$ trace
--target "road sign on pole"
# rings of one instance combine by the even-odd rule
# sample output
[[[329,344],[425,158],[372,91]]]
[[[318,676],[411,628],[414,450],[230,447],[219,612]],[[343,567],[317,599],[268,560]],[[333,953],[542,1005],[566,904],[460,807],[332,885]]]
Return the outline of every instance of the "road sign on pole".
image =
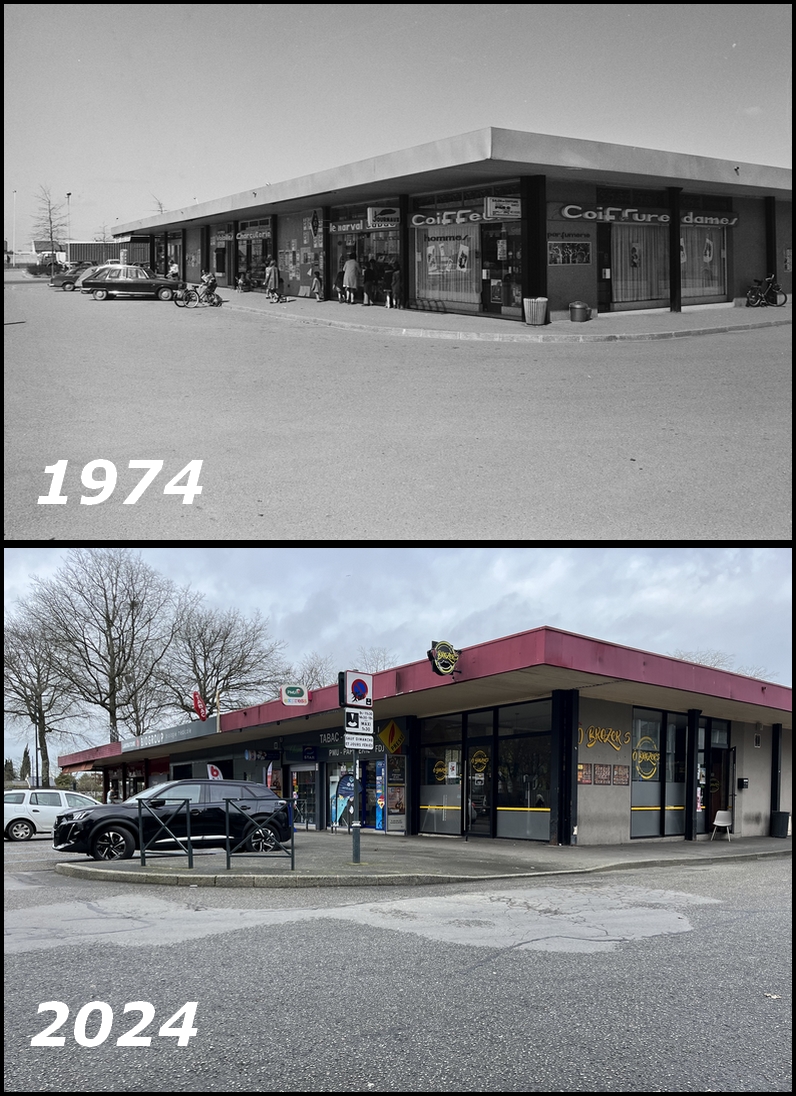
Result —
[[[368,751],[372,751],[374,747],[374,738],[369,735],[346,732],[344,736],[344,745],[346,749]]]
[[[338,674],[339,695],[339,703],[341,707],[372,708],[373,700],[373,682],[372,675],[353,670],[347,670]]]
[[[350,708],[346,708],[344,727],[346,731],[369,735],[374,734],[374,721],[373,712],[369,710]]]

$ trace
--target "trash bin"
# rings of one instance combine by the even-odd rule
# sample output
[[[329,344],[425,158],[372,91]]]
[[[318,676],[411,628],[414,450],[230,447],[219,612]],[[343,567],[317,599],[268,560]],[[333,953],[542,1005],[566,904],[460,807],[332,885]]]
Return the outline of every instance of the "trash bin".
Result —
[[[547,320],[547,314],[548,298],[541,297],[533,298],[523,299],[524,312],[526,324],[533,325],[545,325]]]
[[[570,320],[574,322],[581,322],[588,321],[590,317],[590,309],[587,303],[579,301],[569,303],[570,313]]]
[[[771,813],[771,837],[786,838],[788,834],[788,829],[790,817],[790,812],[777,811]]]

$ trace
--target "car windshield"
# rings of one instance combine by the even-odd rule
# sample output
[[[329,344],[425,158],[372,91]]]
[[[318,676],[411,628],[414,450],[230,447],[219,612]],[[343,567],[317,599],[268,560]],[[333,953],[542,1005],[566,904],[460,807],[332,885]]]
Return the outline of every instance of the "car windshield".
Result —
[[[140,799],[158,798],[163,796],[168,790],[175,787],[175,782],[170,782],[152,786],[146,789],[129,797],[124,801],[128,803],[136,801]]]

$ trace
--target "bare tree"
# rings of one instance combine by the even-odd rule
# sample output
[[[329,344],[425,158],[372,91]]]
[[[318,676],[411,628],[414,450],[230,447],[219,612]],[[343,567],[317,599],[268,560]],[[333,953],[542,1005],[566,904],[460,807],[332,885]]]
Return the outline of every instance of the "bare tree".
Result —
[[[307,689],[317,689],[337,683],[338,672],[335,668],[333,656],[319,654],[314,650],[303,656],[297,667],[289,668],[284,683],[292,683],[304,685]]]
[[[59,731],[66,735],[65,723],[76,714],[76,704],[68,689],[68,682],[53,660],[50,647],[24,603],[17,610],[6,617],[4,639],[4,713],[13,721],[33,725],[42,766],[41,783],[44,788],[50,786],[50,769],[48,739]]]
[[[153,194],[150,195],[154,200],[156,204],[156,208],[152,212],[160,213],[161,214],[166,212],[166,208],[164,204],[158,197]]]
[[[706,649],[691,651],[678,649],[669,652],[670,656],[687,661],[752,677],[772,680],[773,676],[765,667],[756,665],[739,666],[735,664],[735,655],[716,649]]]
[[[67,218],[64,214],[64,203],[56,204],[53,200],[48,187],[41,185],[35,199],[40,203],[34,216],[32,228],[34,238],[45,239],[50,243],[51,258],[50,267],[52,272],[55,268],[55,258],[60,236],[67,228]]]
[[[53,658],[72,696],[107,713],[110,741],[120,740],[119,724],[128,724],[137,735],[146,729],[153,712],[166,704],[161,692],[160,667],[189,608],[197,602],[200,596],[180,589],[142,561],[131,549],[71,549],[66,562],[51,580],[32,579],[34,591],[29,604]]]
[[[257,613],[247,619],[236,609],[216,610],[195,606],[183,619],[168,657],[160,668],[159,677],[173,709],[193,715],[192,691],[199,690],[210,714],[216,709],[216,694],[220,693],[220,704],[228,710],[246,706],[276,695],[286,676],[287,666],[282,654],[286,644],[270,637],[268,622]]]
[[[350,668],[360,670],[369,674],[393,667],[397,661],[396,653],[385,647],[378,647],[374,646],[367,648],[360,646],[357,650],[357,666]]]

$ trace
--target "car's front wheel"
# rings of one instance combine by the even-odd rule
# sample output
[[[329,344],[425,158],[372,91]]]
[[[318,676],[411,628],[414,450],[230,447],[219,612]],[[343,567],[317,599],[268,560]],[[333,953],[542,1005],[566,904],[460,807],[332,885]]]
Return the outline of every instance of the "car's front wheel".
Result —
[[[108,291],[101,289],[97,289],[93,291],[93,295],[94,299],[98,301],[102,301],[108,298]]]
[[[162,301],[168,301],[172,299],[174,291],[171,288],[163,287],[157,291],[157,298]]]
[[[135,851],[135,842],[131,833],[126,828],[109,826],[101,830],[93,839],[91,845],[91,856],[97,861],[108,861],[130,859]]]
[[[74,283],[69,282],[65,282],[62,287],[65,292],[69,292],[74,291],[75,287]]]
[[[266,852],[271,851],[279,844],[279,838],[275,829],[269,824],[264,824],[261,828],[253,832],[247,839],[245,847],[246,851],[257,852]]]
[[[6,829],[6,833],[10,840],[15,841],[25,841],[30,840],[35,831],[33,824],[23,819],[11,822]]]

